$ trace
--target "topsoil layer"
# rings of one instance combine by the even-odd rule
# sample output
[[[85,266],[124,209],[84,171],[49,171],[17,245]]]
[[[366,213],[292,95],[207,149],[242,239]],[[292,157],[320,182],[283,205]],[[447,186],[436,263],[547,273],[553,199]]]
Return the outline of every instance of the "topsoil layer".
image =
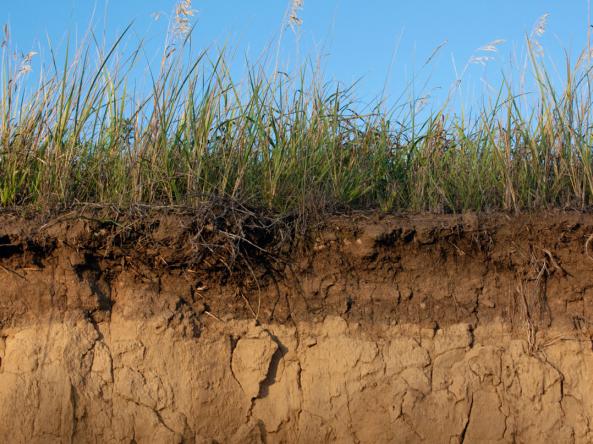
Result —
[[[0,441],[5,442],[444,442],[593,442],[593,329],[593,214],[550,212],[525,215],[397,216],[358,214],[329,218],[304,240],[290,223],[267,218],[237,207],[231,211],[209,207],[201,211],[139,209],[123,214],[102,209],[88,209],[47,218],[0,214]]]

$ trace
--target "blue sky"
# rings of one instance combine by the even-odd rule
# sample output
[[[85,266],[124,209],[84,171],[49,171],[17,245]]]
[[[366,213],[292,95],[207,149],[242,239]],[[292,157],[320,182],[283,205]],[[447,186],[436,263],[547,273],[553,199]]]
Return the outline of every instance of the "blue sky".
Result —
[[[434,100],[449,88],[472,55],[495,56],[486,66],[471,64],[464,76],[463,84],[468,98],[480,97],[487,83],[496,84],[502,68],[507,69],[513,63],[518,65],[524,56],[524,39],[542,14],[549,13],[547,31],[541,39],[547,61],[558,64],[558,77],[562,76],[565,50],[575,59],[587,43],[588,15],[587,0],[499,0],[492,2],[477,0],[427,0],[415,2],[399,0],[378,0],[365,2],[350,0],[305,0],[300,16],[303,21],[296,36],[290,29],[284,34],[280,60],[289,67],[308,56],[322,58],[325,76],[349,84],[361,78],[357,91],[362,100],[370,100],[386,86],[389,96],[398,96],[412,77],[416,78],[415,96],[430,95]],[[33,50],[40,52],[42,61],[48,36],[59,54],[64,50],[66,36],[81,36],[92,20],[95,31],[109,42],[133,20],[133,39],[145,39],[146,52],[157,57],[166,32],[168,18],[175,5],[175,0],[0,0],[0,24],[10,23],[12,45],[24,53]],[[253,61],[272,43],[277,41],[289,0],[193,0],[193,6],[197,11],[194,44],[205,48],[226,45],[234,49],[237,67],[241,66],[244,54]],[[477,53],[476,49],[496,39],[506,40],[497,53]],[[436,47],[446,42],[428,66],[421,67]],[[154,21],[154,12],[162,14],[160,20]]]

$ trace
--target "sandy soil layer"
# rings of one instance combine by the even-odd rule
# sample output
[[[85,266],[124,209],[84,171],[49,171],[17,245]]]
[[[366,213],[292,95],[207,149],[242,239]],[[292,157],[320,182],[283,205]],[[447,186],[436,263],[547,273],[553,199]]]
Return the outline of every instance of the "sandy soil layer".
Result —
[[[593,317],[593,264],[590,237],[593,233],[593,216],[574,213],[546,213],[518,216],[493,215],[386,217],[367,215],[332,218],[298,249],[283,230],[263,232],[245,219],[231,227],[190,214],[154,214],[116,219],[95,212],[63,215],[49,220],[6,214],[0,217],[0,442],[303,442],[443,442],[593,442],[593,356],[591,324]]]

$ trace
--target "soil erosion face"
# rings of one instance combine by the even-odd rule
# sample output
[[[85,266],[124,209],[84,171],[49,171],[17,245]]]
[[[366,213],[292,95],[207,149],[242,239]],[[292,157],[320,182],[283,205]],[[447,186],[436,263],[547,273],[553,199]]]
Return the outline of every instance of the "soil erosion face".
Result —
[[[456,442],[593,443],[593,353],[591,335],[593,312],[593,216],[579,213],[545,213],[517,216],[493,215],[381,217],[371,214],[331,218],[303,245],[293,245],[294,233],[273,221],[257,220],[244,211],[230,215],[167,211],[124,216],[89,210],[44,220],[9,214],[0,215],[0,442],[252,443],[332,442],[373,443],[403,442],[452,443]]]

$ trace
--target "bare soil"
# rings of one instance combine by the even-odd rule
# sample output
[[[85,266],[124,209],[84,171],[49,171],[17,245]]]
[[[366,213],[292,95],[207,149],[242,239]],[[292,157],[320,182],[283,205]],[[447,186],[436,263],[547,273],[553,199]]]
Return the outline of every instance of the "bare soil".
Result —
[[[443,442],[593,442],[593,227],[593,215],[573,212],[547,212],[519,215],[493,214],[386,216],[364,212],[331,217],[301,236],[294,221],[277,219],[243,209],[209,206],[199,210],[137,208],[123,213],[104,208],[89,208],[48,216],[6,212],[0,215],[0,442],[222,442],[353,442]]]

